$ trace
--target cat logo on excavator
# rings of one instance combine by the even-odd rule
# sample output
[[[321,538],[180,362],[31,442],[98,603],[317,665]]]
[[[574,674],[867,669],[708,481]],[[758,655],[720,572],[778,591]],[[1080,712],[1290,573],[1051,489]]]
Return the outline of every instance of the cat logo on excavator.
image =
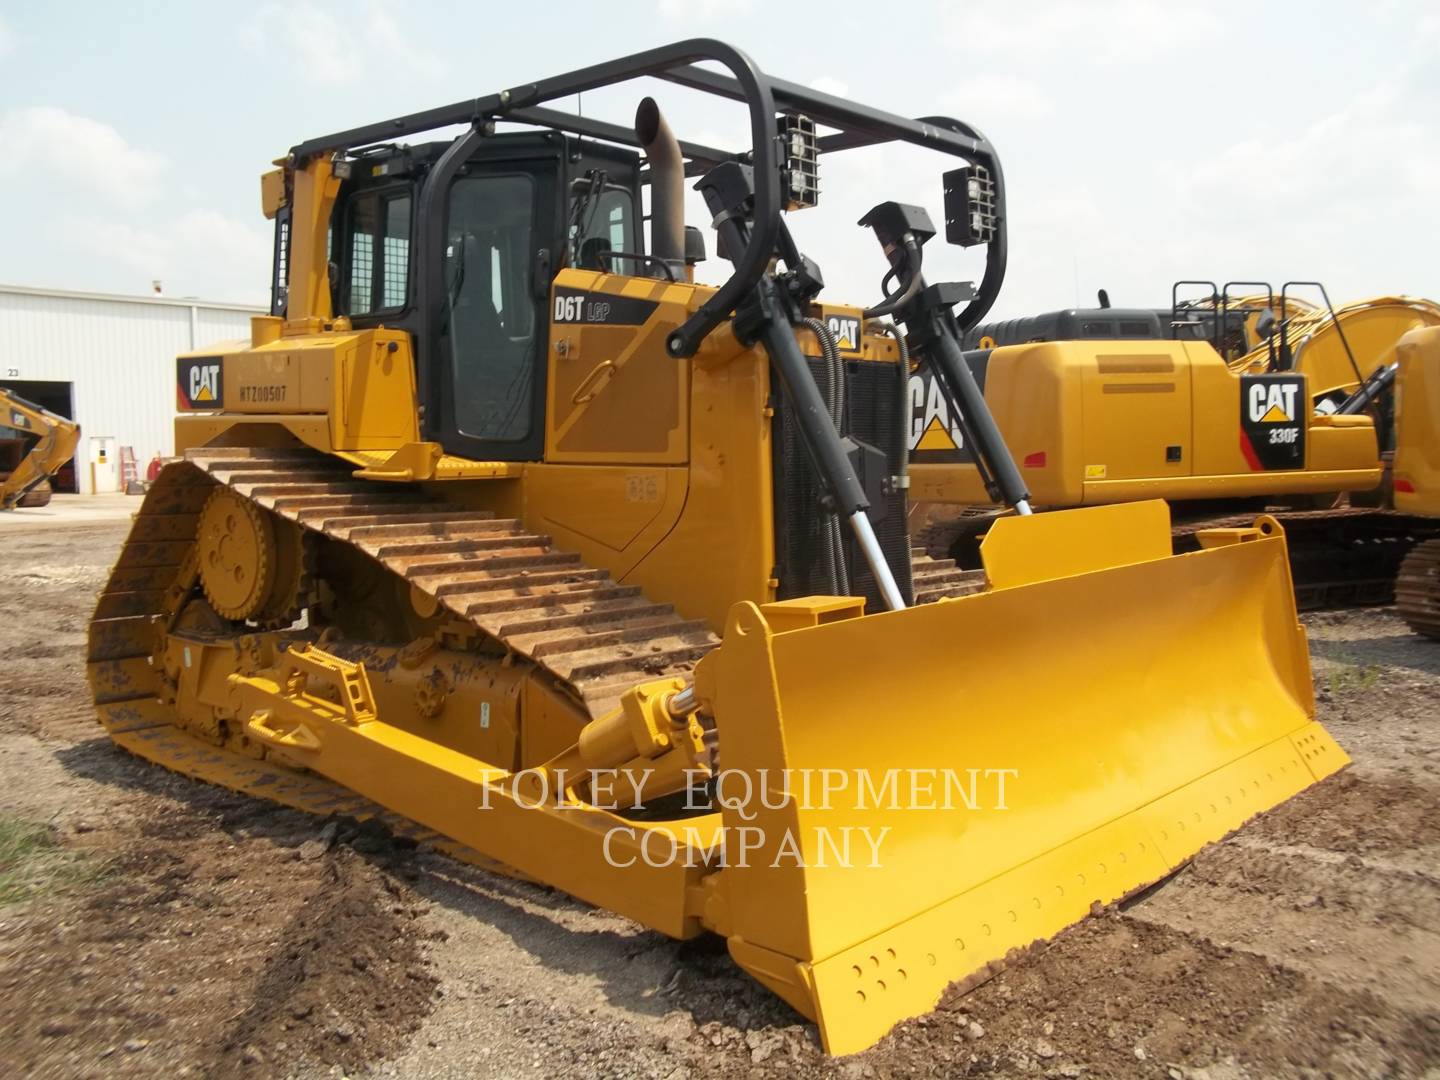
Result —
[[[1286,423],[1295,421],[1297,413],[1297,404],[1302,384],[1297,380],[1289,380],[1284,382],[1274,381],[1267,383],[1254,382],[1247,387],[1250,420],[1263,423]]]
[[[939,382],[926,370],[911,373],[908,384],[910,407],[910,423],[908,444],[912,461],[923,463],[968,462],[974,460],[966,451],[962,429],[954,417]]]
[[[1304,376],[1289,374],[1261,374],[1241,376],[1241,421],[1239,437],[1244,458],[1253,471],[1302,469],[1305,465],[1306,444],[1305,435],[1306,427],[1300,404],[1307,401]]]

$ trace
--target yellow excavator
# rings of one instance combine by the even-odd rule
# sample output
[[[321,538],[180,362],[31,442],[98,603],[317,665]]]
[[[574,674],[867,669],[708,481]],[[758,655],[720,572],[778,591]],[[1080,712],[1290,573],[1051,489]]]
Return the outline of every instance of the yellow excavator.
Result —
[[[1398,511],[1440,521],[1440,326],[1412,330],[1401,338],[1396,348],[1396,360],[1390,369],[1394,383],[1394,420],[1397,436],[1393,467],[1393,502]],[[1416,632],[1440,641],[1440,539],[1428,538],[1415,545],[1400,565],[1395,592],[1398,612]]]
[[[861,1051],[902,1019],[929,1011],[950,984],[973,985],[1022,949],[1174,871],[1202,847],[1345,765],[1346,755],[1315,720],[1306,638],[1297,620],[1282,532],[1269,517],[1203,534],[1196,553],[1172,556],[1167,506],[1156,500],[1034,516],[961,350],[961,336],[987,312],[1005,276],[1004,182],[996,149],[969,123],[938,116],[913,120],[767,75],[740,51],[714,40],[691,40],[297,144],[262,181],[262,206],[277,225],[272,314],[254,318],[251,341],[178,358],[177,453],[149,490],[88,629],[88,671],[99,719],[116,744],[173,770],[314,812],[376,817],[428,844],[532,877],[679,939],[718,933],[742,968],[815,1022],[830,1053]],[[891,287],[870,307],[823,300],[823,273],[793,240],[782,213],[814,207],[826,156],[899,141],[940,155],[947,240],[985,253],[979,284],[924,281],[921,249],[937,232],[923,208],[881,201],[863,218]],[[910,562],[904,446],[908,360],[934,367],[1017,509],[986,538],[982,579],[922,605]],[[646,77],[742,105],[750,144],[726,150],[677,139],[649,97],[628,125],[561,111],[564,99]],[[697,180],[727,265],[717,286],[695,282],[704,238],[682,220],[684,178]],[[403,141],[457,124],[453,139]]]
[[[1412,329],[1440,326],[1440,304],[1412,297],[1382,297],[1334,308],[1319,282],[1289,282],[1277,292],[1265,283],[1178,282],[1168,310],[1112,307],[1102,292],[1101,306],[980,324],[967,333],[965,356],[1007,441],[1018,453],[1025,488],[1036,505],[1051,509],[1160,497],[1173,503],[1177,551],[1194,549],[1197,531],[1235,524],[1258,511],[1271,510],[1286,528],[1302,607],[1389,601],[1401,560],[1415,543],[1440,536],[1440,522],[1398,508],[1390,498],[1389,463],[1398,440],[1391,403],[1398,344]],[[1005,499],[966,446],[964,423],[953,417],[934,377],[918,370],[911,380],[911,495],[919,503],[965,506],[961,513],[932,510],[922,545],[968,566],[979,565],[978,544]],[[1322,307],[1296,299],[1296,286],[1315,287],[1325,301]],[[1236,296],[1232,289],[1259,284],[1266,292]],[[1183,299],[1184,286],[1203,286],[1200,298]]]
[[[1229,285],[1217,291],[1213,282],[1195,282],[1209,289],[1206,294],[1182,301],[1177,283],[1170,314],[1171,332],[1208,336],[1236,371],[1255,374],[1281,369],[1306,373],[1313,405],[1320,412],[1334,411],[1378,369],[1395,363],[1398,341],[1411,329],[1440,325],[1440,304],[1426,298],[1407,296],[1378,296],[1335,306],[1320,282],[1286,282],[1278,296],[1267,285],[1267,292],[1229,297]],[[1323,304],[1314,304],[1292,294],[1297,287],[1308,287],[1319,292]]]
[[[23,455],[0,483],[0,509],[11,510],[17,507],[37,507],[47,505],[51,497],[50,479],[73,457],[80,435],[79,425],[23,398],[4,387],[0,387],[0,426],[13,430],[22,444],[29,436],[38,439],[26,452],[21,446]]]

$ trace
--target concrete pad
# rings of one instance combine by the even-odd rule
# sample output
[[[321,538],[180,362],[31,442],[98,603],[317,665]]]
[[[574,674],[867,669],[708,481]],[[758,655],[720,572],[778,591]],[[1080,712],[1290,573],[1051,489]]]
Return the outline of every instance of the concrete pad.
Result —
[[[117,493],[94,495],[55,494],[45,507],[22,507],[7,511],[0,511],[0,530],[18,527],[64,527],[71,524],[114,522],[124,521],[137,512],[143,500],[143,496],[133,496]]]

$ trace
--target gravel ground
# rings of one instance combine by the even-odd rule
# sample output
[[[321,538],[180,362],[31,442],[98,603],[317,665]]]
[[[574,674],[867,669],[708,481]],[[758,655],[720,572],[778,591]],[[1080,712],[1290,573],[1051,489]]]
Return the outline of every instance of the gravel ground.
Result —
[[[1440,1077],[1440,647],[1414,638],[1383,609],[1308,616],[1322,719],[1356,764],[1208,850],[1168,882],[1067,932],[971,992],[902,1027],[870,1052],[834,1061],[819,1054],[814,1029],[742,974],[714,939],[678,944],[539,886],[501,878],[343,820],[321,821],[176,777],[111,747],[93,723],[81,660],[85,624],[125,525],[81,522],[0,529],[0,648],[7,661],[0,701],[0,821],[39,826],[35,857],[17,883],[0,856],[0,1061],[8,1073],[41,1076],[846,1076],[1249,1077],[1294,1076]]]

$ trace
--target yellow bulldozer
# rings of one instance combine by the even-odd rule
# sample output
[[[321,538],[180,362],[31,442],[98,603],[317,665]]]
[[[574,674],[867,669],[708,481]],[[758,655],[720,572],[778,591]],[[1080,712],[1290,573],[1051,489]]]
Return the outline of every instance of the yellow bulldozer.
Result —
[[[28,401],[5,387],[0,387],[0,427],[15,432],[19,444],[16,463],[0,481],[0,509],[11,510],[17,507],[39,507],[49,504],[52,492],[50,480],[73,457],[80,435],[79,424]],[[37,440],[26,446],[31,437]]]
[[[1168,510],[1159,500],[1033,516],[1024,501],[986,537],[982,580],[950,580],[955,596],[915,605],[904,478],[907,359],[932,366],[974,432],[987,469],[1011,485],[1019,476],[962,356],[961,339],[994,302],[1006,265],[1004,182],[996,149],[970,124],[941,116],[913,120],[772,77],[725,43],[691,40],[297,144],[261,182],[264,212],[276,222],[272,315],[255,317],[251,338],[178,358],[177,453],[149,490],[89,626],[88,669],[99,718],[116,744],[176,771],[314,812],[378,817],[419,840],[547,883],[676,938],[720,934],[738,965],[815,1022],[830,1053],[854,1052],[1092,910],[1164,878],[1210,842],[1345,765],[1346,754],[1315,721],[1306,639],[1297,619],[1282,532],[1269,517],[1203,534],[1196,553],[1172,556]],[[871,307],[822,300],[822,270],[799,250],[782,215],[813,207],[825,157],[887,142],[923,147],[942,157],[946,240],[985,252],[979,285],[925,282],[921,247],[936,231],[923,208],[881,201],[865,218],[892,289]],[[640,99],[632,126],[561,111],[565,98],[647,77],[744,106],[750,145],[721,149],[675,138],[652,98]],[[682,220],[684,178],[696,178],[728,267],[714,286],[695,282],[704,238]],[[420,144],[402,141],[453,124],[458,136]]]
[[[1264,283],[1178,282],[1169,309],[1114,308],[1102,292],[1101,306],[980,324],[967,332],[965,355],[1005,438],[1020,458],[1023,493],[1037,506],[1056,509],[1160,497],[1172,502],[1176,551],[1194,550],[1198,531],[1237,524],[1257,512],[1271,511],[1286,529],[1301,607],[1387,602],[1392,597],[1400,562],[1415,544],[1440,537],[1440,520],[1405,509],[1391,497],[1391,464],[1400,443],[1420,443],[1420,424],[1397,425],[1392,392],[1401,341],[1409,331],[1440,326],[1440,304],[1414,297],[1380,297],[1336,308],[1319,282],[1287,283],[1278,292]],[[928,372],[918,370],[911,379],[911,497],[932,506],[921,546],[971,567],[979,564],[978,544],[1006,500],[967,447],[963,418],[953,417],[941,388]],[[1308,304],[1293,294],[1298,285],[1318,289],[1324,306]],[[1233,289],[1258,285],[1266,291],[1236,296]],[[1199,298],[1184,298],[1185,286],[1202,286]],[[959,504],[962,512],[934,509]]]

